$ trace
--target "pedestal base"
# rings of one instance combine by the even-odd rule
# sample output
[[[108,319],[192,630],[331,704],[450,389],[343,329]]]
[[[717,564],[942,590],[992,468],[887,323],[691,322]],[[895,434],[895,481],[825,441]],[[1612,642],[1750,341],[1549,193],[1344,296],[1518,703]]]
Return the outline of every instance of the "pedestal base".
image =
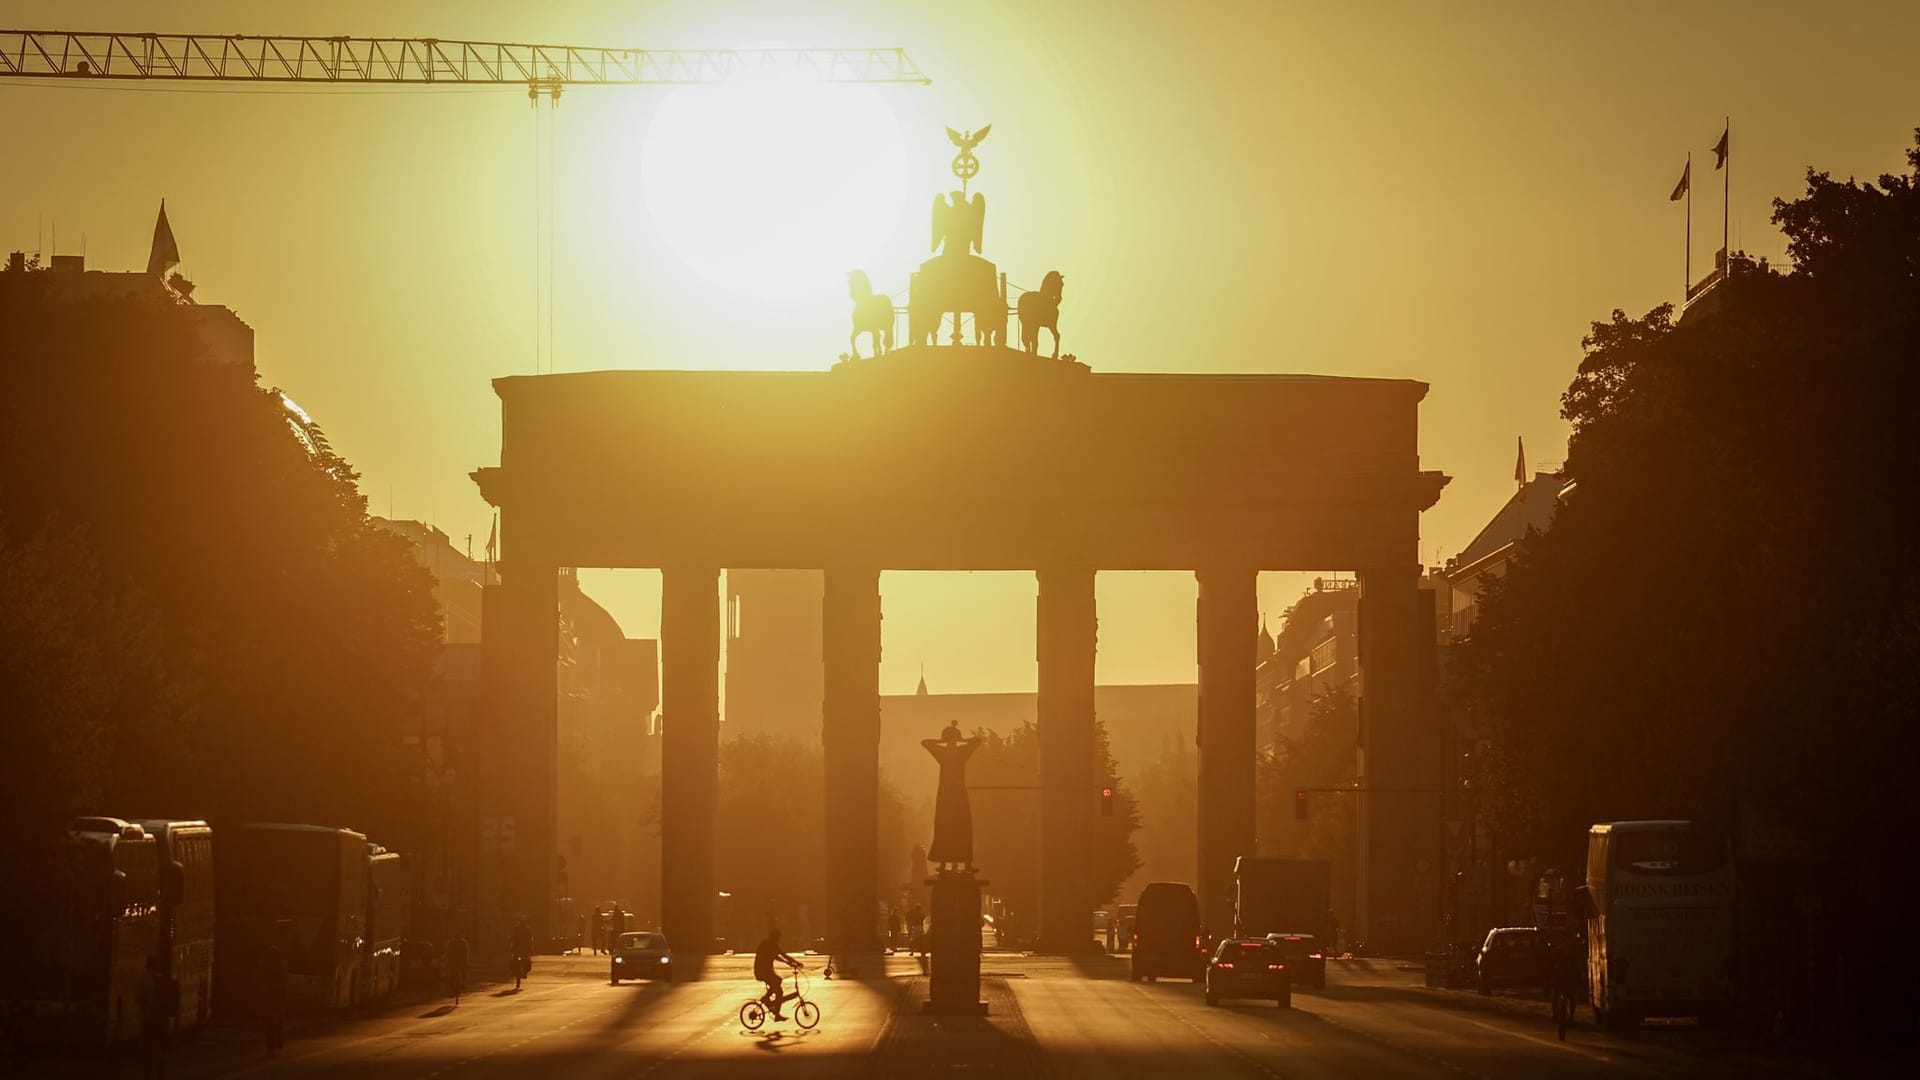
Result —
[[[984,1015],[988,1007],[980,999],[980,963],[981,955],[980,894],[984,883],[970,871],[943,870],[931,880],[933,922],[930,949],[930,997],[923,1010],[931,1014]]]
[[[936,1015],[961,1015],[984,1016],[989,1014],[989,1005],[984,1002],[976,1002],[969,1006],[965,1002],[946,1007],[939,1006],[933,1001],[929,1000],[923,1003],[923,1014]]]

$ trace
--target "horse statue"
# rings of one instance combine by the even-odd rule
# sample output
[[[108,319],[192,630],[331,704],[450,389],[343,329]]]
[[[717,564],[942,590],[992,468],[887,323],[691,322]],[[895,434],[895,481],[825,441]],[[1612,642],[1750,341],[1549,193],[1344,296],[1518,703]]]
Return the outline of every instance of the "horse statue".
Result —
[[[883,355],[891,348],[894,319],[894,310],[891,298],[883,294],[875,294],[866,272],[855,270],[848,274],[851,298],[854,302],[850,340],[851,357],[855,359],[861,358],[857,340],[862,333],[870,334],[875,357]]]
[[[1058,359],[1060,342],[1057,324],[1064,283],[1063,275],[1057,270],[1047,272],[1039,289],[1022,294],[1017,304],[1017,313],[1021,326],[1023,348],[1029,352],[1037,352],[1040,328],[1044,327],[1052,333],[1053,358]]]

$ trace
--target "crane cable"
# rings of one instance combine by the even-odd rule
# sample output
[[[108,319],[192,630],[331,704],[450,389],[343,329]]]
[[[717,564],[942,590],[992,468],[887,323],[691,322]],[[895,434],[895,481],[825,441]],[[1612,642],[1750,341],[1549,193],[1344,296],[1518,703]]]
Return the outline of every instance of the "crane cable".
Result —
[[[555,229],[557,210],[555,160],[557,156],[557,94],[548,92],[549,111],[546,123],[542,124],[538,107],[540,90],[529,89],[533,125],[534,242],[533,246],[534,374],[551,373],[555,370],[554,326],[556,322],[554,305]]]
[[[533,149],[531,164],[533,169],[534,213],[533,257],[531,263],[533,271],[533,315],[534,375],[541,372],[541,304],[542,216],[543,212],[540,127],[537,97],[529,97],[532,115]]]

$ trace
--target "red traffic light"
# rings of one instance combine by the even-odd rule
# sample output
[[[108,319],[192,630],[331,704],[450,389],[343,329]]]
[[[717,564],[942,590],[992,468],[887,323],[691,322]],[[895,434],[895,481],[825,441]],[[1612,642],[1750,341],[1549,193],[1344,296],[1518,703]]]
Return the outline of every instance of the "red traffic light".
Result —
[[[1311,816],[1308,791],[1304,789],[1296,789],[1294,793],[1294,815],[1297,820],[1308,820]]]
[[[1103,817],[1113,817],[1113,805],[1114,787],[1106,784],[1101,790],[1101,807],[1100,812]]]
[[[1110,785],[1102,788],[1102,797],[1109,799],[1114,795],[1114,790]]]

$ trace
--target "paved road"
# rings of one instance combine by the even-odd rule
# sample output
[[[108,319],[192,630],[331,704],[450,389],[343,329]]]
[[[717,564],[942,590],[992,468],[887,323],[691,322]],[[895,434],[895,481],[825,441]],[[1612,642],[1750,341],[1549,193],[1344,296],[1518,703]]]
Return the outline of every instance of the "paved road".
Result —
[[[1067,1080],[1367,1077],[1796,1076],[1863,1075],[1862,1063],[1823,1066],[1803,1058],[1772,1056],[1689,1025],[1657,1025],[1622,1035],[1600,1033],[1587,1020],[1561,1044],[1538,1001],[1424,989],[1419,975],[1386,963],[1344,962],[1331,965],[1327,991],[1298,990],[1291,1011],[1253,1002],[1206,1007],[1198,987],[1179,982],[1132,983],[1123,960],[988,956],[983,994],[993,1008],[986,1018],[929,1018],[919,1012],[926,982],[911,959],[891,959],[884,980],[811,982],[825,1020],[811,1033],[787,1023],[759,1033],[744,1031],[735,1017],[739,1004],[756,990],[744,958],[716,958],[700,982],[608,986],[602,960],[544,960],[523,992],[489,986],[454,1007],[421,1005],[373,1018],[318,1025],[298,1032],[278,1059],[267,1060],[252,1046],[213,1039],[188,1051],[170,1075],[184,1078],[346,1075],[413,1080],[484,1080],[501,1077],[670,1078],[752,1078],[1028,1077]],[[87,1076],[136,1075],[130,1065],[35,1071]]]

